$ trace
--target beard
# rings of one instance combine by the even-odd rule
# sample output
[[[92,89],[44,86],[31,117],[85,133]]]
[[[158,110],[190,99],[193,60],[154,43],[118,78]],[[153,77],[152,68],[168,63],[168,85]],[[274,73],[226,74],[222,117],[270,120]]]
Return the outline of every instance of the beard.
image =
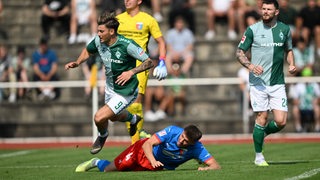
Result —
[[[274,16],[266,15],[268,16],[263,15],[262,18],[263,22],[266,23],[270,23],[274,18]]]

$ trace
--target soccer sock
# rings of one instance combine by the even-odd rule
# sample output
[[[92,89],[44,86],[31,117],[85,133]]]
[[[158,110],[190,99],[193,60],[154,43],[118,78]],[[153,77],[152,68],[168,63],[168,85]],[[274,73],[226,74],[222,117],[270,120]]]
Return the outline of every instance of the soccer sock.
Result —
[[[109,165],[111,163],[107,160],[98,160],[96,165],[97,165],[98,168],[100,172],[104,172],[105,167]]]
[[[262,151],[263,144],[264,140],[264,132],[265,134],[264,129],[266,128],[257,124],[255,124],[253,132],[253,137],[255,152],[257,153],[261,153]]]
[[[130,124],[133,120],[135,117],[133,114],[127,111],[127,118],[123,120],[120,121],[125,122]],[[135,121],[135,120],[134,119],[134,121]]]
[[[275,121],[273,120],[271,121],[267,124],[267,125],[264,130],[266,134],[266,135],[270,135],[269,134],[278,132],[285,127],[278,127]]]
[[[130,113],[135,114],[136,114],[142,118],[138,124],[137,125],[137,132],[140,132],[141,128],[142,130],[144,120],[143,119],[143,111],[142,104],[140,103],[134,103],[130,105],[127,109]],[[133,144],[140,139],[140,137],[139,133],[137,133],[133,136],[131,136],[132,144]],[[128,131],[130,128],[130,123],[127,122],[126,124],[127,126]]]

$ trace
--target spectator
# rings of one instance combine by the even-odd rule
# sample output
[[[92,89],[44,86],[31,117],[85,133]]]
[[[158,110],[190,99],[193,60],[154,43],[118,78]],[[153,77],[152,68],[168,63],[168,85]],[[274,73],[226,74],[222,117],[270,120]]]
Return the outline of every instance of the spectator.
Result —
[[[168,107],[168,114],[172,115],[176,115],[177,111],[175,110],[176,104],[178,101],[181,105],[181,110],[180,114],[185,115],[186,99],[186,91],[184,86],[178,85],[172,85],[174,86],[169,86],[168,91],[169,100]],[[173,63],[171,69],[173,70],[172,73],[169,74],[168,79],[183,79],[185,78],[185,74],[182,73],[181,63]]]
[[[188,24],[189,29],[195,34],[196,33],[195,14],[193,10],[194,6],[195,7],[197,0],[166,0],[167,3],[170,3],[169,17],[168,21],[169,21],[170,28],[173,28],[175,19],[178,16],[182,16],[184,19]]]
[[[2,27],[4,26],[2,25],[1,24],[3,13],[3,9],[4,9],[3,5],[2,0],[0,0],[0,38],[4,39],[8,39],[8,36],[6,32]]]
[[[253,115],[253,113],[252,109],[250,105],[249,86],[249,70],[247,68],[243,67],[242,67],[238,70],[237,77],[238,77],[240,82],[239,83],[239,89],[241,90],[240,99],[240,111],[243,112],[243,106],[245,98],[243,93],[246,93],[246,95],[248,103],[247,112],[249,113],[246,115],[251,116]]]
[[[193,34],[192,33],[189,29],[185,27],[185,23],[183,18],[181,16],[177,16],[175,21],[174,28],[169,29],[166,35],[166,42],[168,54],[167,55],[167,64],[168,72],[172,74],[173,73],[172,66],[173,63],[178,63],[181,61],[183,62],[181,68],[182,74],[186,74],[189,72],[194,60],[194,52],[193,54],[194,49],[193,48],[195,39]]]
[[[223,0],[225,1],[217,0],[208,0],[207,13],[206,11],[207,18],[207,22],[208,30],[205,35],[205,39],[208,40],[212,40],[215,36],[215,23],[220,20],[229,22],[228,23],[228,38],[232,40],[236,39],[237,38],[236,27],[236,16],[236,1],[232,0]],[[238,16],[239,25],[240,25],[242,21],[243,24],[243,15],[242,17]],[[244,28],[240,30],[244,33]]]
[[[58,29],[58,34],[62,34],[65,33],[69,34],[70,30],[70,5],[69,0],[45,0],[43,5],[42,6],[41,26],[42,30],[43,36],[44,37],[48,39],[50,38],[50,28],[55,22],[59,22],[60,23],[60,27]]]
[[[319,107],[320,93],[320,88],[318,83],[298,83],[291,88],[290,89],[290,95],[293,100],[293,112],[294,124],[296,132],[305,132],[308,130],[307,127],[308,123],[313,122],[315,123],[314,130],[316,132],[320,132],[320,111]],[[302,76],[308,76],[312,75],[312,72],[307,69],[303,71]]]
[[[314,69],[314,64],[315,60],[314,53],[314,49],[312,46],[308,46],[307,42],[306,41],[303,37],[300,37],[297,42],[295,47],[293,49],[293,53],[294,53],[296,69],[297,69],[295,75],[297,76],[301,76],[301,71],[302,73],[303,69],[308,68],[312,70]]]
[[[303,37],[307,42],[308,43],[312,42],[314,40],[315,42],[316,52],[319,57],[320,55],[320,7],[317,6],[315,0],[308,0],[306,6],[302,8],[298,14],[297,20],[296,23],[296,34]]]
[[[143,5],[144,5],[150,8],[151,8],[153,15],[153,16],[159,23],[163,21],[163,17],[161,13],[161,2],[162,4],[161,0],[145,0],[143,1]]]
[[[16,82],[16,80],[14,72],[11,64],[12,60],[12,56],[9,54],[6,46],[2,44],[0,44],[0,82]],[[11,103],[14,103],[16,100],[16,88],[10,88],[8,92],[7,89],[0,89],[0,102],[4,99],[9,99],[7,100]]]
[[[298,13],[289,3],[290,0],[279,0],[280,10],[279,17],[278,15],[278,20],[281,21],[286,24],[289,25],[292,33],[292,37],[294,41],[297,37],[296,33],[295,32],[295,25]]]
[[[82,71],[85,77],[85,81],[86,80],[90,82],[90,86],[85,87],[85,93],[86,99],[90,99],[91,97],[92,88],[91,84],[95,79],[100,80],[105,80],[105,71],[102,64],[98,62],[102,62],[100,60],[100,56],[96,55],[93,56],[90,56],[88,60],[84,63],[82,65]],[[102,96],[104,96],[104,92],[105,88],[102,86],[100,87],[99,88],[99,94]],[[95,77],[93,77],[93,75],[98,75]]]
[[[145,93],[144,106],[144,110],[145,110],[144,114],[144,118],[146,122],[154,122],[156,121],[165,119],[167,116],[166,112],[168,108],[169,98],[167,94],[164,86],[148,86]],[[152,74],[153,68],[152,69],[150,73],[151,74]],[[149,76],[150,79],[154,77]]]
[[[102,12],[105,12],[116,13],[116,15],[120,14],[125,11],[124,1],[122,0],[101,0],[101,4],[100,5]]]
[[[17,52],[15,57],[13,57],[12,62],[12,67],[16,75],[16,78],[18,82],[23,82],[25,83],[29,81],[29,77],[28,77],[31,71],[31,60],[26,55],[26,51],[24,46],[18,46],[17,48]],[[31,92],[30,89],[24,88],[19,88],[18,91],[18,98],[21,99],[25,98],[28,92]]]
[[[34,81],[41,81],[45,82],[50,81],[55,81],[59,80],[57,72],[58,68],[58,58],[55,52],[48,47],[48,40],[44,37],[40,39],[39,45],[39,49],[37,50],[32,54],[33,70],[34,71],[33,78]],[[52,87],[53,86],[43,86],[38,89],[37,90],[39,100],[51,100],[56,99],[59,97],[60,93],[60,89]]]
[[[244,17],[245,17],[245,25],[248,26],[249,26],[257,22],[261,19],[261,14],[262,0],[244,0],[245,2],[246,9]]]
[[[71,0],[71,17],[70,32],[70,36],[68,42],[69,44],[73,44],[77,41],[78,42],[86,42],[86,43],[93,38],[96,34],[97,29],[97,25],[96,21],[97,17],[96,5],[95,0]],[[81,34],[77,35],[79,32],[79,28],[82,26],[86,25],[88,24],[90,25],[90,29],[91,35]]]

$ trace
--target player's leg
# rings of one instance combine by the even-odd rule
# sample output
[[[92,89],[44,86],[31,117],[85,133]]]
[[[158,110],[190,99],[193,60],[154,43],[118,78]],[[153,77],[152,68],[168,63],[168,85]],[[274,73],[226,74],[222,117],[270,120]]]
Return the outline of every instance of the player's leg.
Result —
[[[268,96],[266,92],[265,93],[265,88],[261,88],[253,86],[251,86],[250,89],[250,93],[251,105],[253,109],[253,110],[256,114],[256,118],[254,127],[253,132],[253,138],[255,153],[255,159],[254,163],[259,166],[268,166],[267,162],[266,162],[262,153],[263,143],[264,145],[265,130],[265,126],[267,121],[268,115]]]
[[[112,111],[112,109],[107,105],[105,105],[99,109],[96,113],[94,117],[94,121],[99,133],[98,137],[97,138],[94,143],[93,142],[92,148],[90,151],[91,154],[95,154],[101,151],[102,147],[103,147],[106,140],[109,134],[108,131],[108,120],[116,114]]]
[[[268,87],[270,94],[270,108],[272,109],[274,117],[274,120],[271,120],[266,126],[265,131],[266,135],[270,135],[269,134],[278,132],[285,127],[287,120],[287,113],[288,109],[287,104],[287,98],[286,94],[285,87],[284,85],[276,85],[274,86]]]

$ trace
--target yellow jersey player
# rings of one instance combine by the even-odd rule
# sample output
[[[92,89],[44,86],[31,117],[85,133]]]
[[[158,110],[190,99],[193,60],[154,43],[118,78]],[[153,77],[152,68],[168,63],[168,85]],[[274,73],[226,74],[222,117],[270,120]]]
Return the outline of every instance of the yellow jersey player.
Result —
[[[126,11],[118,15],[117,17],[120,23],[120,25],[117,32],[127,38],[132,39],[138,44],[146,51],[150,36],[152,36],[156,41],[158,45],[159,49],[159,64],[155,68],[153,74],[158,80],[164,79],[167,75],[167,71],[166,66],[164,61],[166,56],[166,51],[165,42],[160,29],[159,25],[155,19],[150,15],[144,12],[140,11],[140,6],[143,0],[124,0]],[[128,109],[129,112],[137,114],[141,117],[143,117],[142,103],[146,88],[149,71],[137,74],[139,82],[139,93],[137,98],[134,103],[129,106]],[[137,126],[137,132],[132,138],[132,143],[134,143],[140,139],[140,132],[143,126],[143,118]],[[130,125],[128,122],[127,125],[129,131]],[[137,60],[137,66],[141,63]]]

